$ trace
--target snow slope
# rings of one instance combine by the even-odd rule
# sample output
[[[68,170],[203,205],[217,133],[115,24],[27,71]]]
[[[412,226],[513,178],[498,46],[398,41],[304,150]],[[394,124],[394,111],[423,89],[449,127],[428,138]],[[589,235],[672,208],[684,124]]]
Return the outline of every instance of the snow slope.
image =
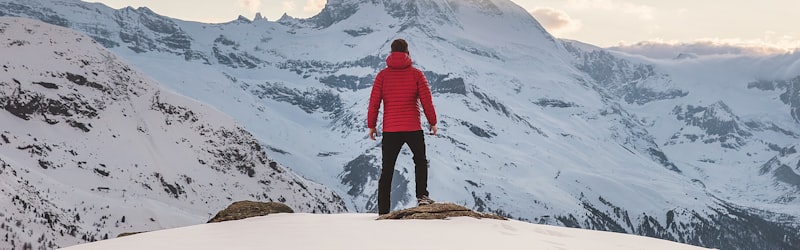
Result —
[[[630,233],[719,248],[757,248],[794,249],[799,243],[796,206],[797,191],[757,169],[800,134],[796,120],[795,87],[778,78],[772,91],[750,88],[748,82],[756,82],[761,70],[743,71],[760,59],[707,61],[693,64],[658,64],[552,38],[525,10],[506,0],[468,0],[380,1],[330,0],[319,15],[304,20],[286,16],[274,22],[243,18],[221,24],[186,22],[161,16],[145,8],[115,10],[99,4],[87,4],[76,0],[24,1],[0,0],[0,15],[26,16],[82,31],[170,89],[213,106],[235,118],[271,152],[270,156],[303,176],[336,190],[351,211],[374,212],[381,144],[366,139],[365,114],[372,78],[381,69],[392,38],[408,39],[412,57],[430,80],[440,121],[440,135],[426,138],[431,169],[429,187],[434,199],[455,202],[482,212],[492,212],[531,222]],[[393,193],[393,209],[413,205],[413,163],[406,149],[397,164]],[[766,115],[756,123],[737,114],[744,107]],[[793,58],[764,58],[765,65],[790,65]],[[794,67],[786,67],[783,76],[800,75]],[[729,74],[729,65],[741,65],[734,74]],[[785,198],[759,200],[762,194]],[[725,84],[734,81],[741,83],[732,88]],[[758,100],[759,105],[749,105],[749,100]]]
[[[122,232],[163,229],[205,222],[215,213],[232,202],[243,199],[281,201],[298,211],[326,213],[346,211],[340,197],[325,187],[301,177],[269,158],[256,140],[228,116],[208,106],[161,88],[151,79],[135,70],[88,37],[75,31],[29,19],[0,17],[0,116],[0,229],[6,237],[0,243],[0,249],[53,248],[112,237]]]
[[[336,214],[332,215],[310,214],[274,214],[266,216],[234,221],[199,225],[140,234],[64,248],[71,250],[122,249],[227,249],[234,250],[271,248],[276,249],[327,249],[331,250],[358,249],[457,249],[461,250],[482,249],[619,249],[649,249],[654,250],[707,249],[648,237],[534,224],[513,220],[504,221],[488,219],[476,219],[468,217],[458,217],[445,220],[375,220],[376,216],[368,214]]]

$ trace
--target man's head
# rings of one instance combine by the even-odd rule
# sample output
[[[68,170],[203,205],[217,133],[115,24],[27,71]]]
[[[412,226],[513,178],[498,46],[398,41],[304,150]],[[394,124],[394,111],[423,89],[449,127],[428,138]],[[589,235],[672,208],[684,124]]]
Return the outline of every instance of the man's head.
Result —
[[[391,52],[403,52],[409,54],[408,47],[408,43],[403,39],[397,39],[393,41],[391,45]]]

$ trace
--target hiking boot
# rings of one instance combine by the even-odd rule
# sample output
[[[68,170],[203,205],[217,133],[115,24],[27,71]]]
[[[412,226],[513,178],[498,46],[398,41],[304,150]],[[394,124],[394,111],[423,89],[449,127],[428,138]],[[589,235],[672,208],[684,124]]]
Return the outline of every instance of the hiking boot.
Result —
[[[426,195],[417,199],[418,203],[418,206],[421,206],[433,204],[435,201],[431,199]]]

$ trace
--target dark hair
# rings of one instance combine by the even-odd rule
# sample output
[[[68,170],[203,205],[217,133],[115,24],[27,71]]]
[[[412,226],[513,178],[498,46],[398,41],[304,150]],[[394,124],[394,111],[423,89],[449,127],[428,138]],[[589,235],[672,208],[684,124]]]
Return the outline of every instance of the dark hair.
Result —
[[[408,43],[403,39],[397,39],[393,41],[391,45],[391,51],[394,52],[403,52],[408,54],[409,53],[408,48]]]

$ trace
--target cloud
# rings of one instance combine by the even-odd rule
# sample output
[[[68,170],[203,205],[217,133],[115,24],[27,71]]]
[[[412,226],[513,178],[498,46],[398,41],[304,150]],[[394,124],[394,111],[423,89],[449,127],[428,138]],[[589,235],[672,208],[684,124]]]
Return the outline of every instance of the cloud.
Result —
[[[702,56],[711,55],[763,55],[793,53],[800,50],[800,42],[796,41],[791,44],[770,43],[762,39],[749,40],[735,39],[705,38],[691,42],[667,41],[657,39],[631,44],[622,44],[607,49],[646,56],[651,58],[662,59],[668,59],[675,58],[682,54]]]
[[[310,13],[317,13],[321,11],[324,7],[327,1],[328,0],[307,0],[306,4],[303,8],[304,11]]]
[[[579,20],[571,18],[568,14],[560,10],[543,7],[538,7],[529,12],[551,33],[556,36],[559,36],[577,31],[582,27],[582,22]]]
[[[643,20],[650,20],[654,19],[654,8],[646,5],[640,5],[612,0],[568,0],[566,7],[577,9],[599,9],[609,11],[616,11],[628,14],[632,14],[637,16]]]
[[[246,9],[251,12],[258,12],[259,9],[261,5],[261,0],[239,0],[240,5]]]

